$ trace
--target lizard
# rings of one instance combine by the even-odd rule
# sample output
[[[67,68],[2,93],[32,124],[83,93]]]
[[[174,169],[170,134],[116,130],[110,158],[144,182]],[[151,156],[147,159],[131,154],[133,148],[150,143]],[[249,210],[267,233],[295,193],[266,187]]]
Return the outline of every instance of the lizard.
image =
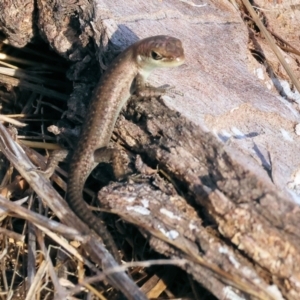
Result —
[[[184,52],[181,41],[176,38],[164,35],[159,35],[146,38],[138,41],[122,52],[109,66],[94,89],[87,111],[78,142],[70,162],[68,179],[67,184],[67,201],[70,207],[81,220],[100,236],[105,246],[109,250],[116,260],[120,262],[118,251],[113,239],[103,223],[89,210],[84,200],[82,195],[85,182],[88,177],[97,164],[107,160],[105,151],[111,138],[115,123],[120,112],[123,107],[132,94],[136,94],[142,97],[149,95],[161,95],[167,91],[163,88],[156,88],[148,86],[146,82],[147,78],[154,69],[162,67],[175,67],[184,63],[185,59]]]

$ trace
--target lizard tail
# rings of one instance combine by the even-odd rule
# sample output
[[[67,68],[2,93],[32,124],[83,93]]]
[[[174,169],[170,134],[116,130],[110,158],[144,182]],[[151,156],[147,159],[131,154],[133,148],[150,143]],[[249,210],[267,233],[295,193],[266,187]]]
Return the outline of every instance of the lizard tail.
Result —
[[[97,235],[101,238],[104,244],[117,261],[120,264],[120,256],[118,250],[114,241],[111,235],[105,226],[100,219],[95,216],[88,207],[86,203],[83,198],[82,193],[85,181],[87,176],[83,176],[86,174],[78,174],[71,169],[76,168],[78,161],[77,162],[71,163],[68,181],[68,186],[67,201],[69,206],[80,219],[93,230],[95,231]]]

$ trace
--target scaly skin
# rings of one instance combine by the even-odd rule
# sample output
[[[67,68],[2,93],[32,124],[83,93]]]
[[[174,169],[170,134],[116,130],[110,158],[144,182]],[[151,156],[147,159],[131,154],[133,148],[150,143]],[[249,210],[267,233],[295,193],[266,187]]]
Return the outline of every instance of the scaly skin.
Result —
[[[100,80],[94,91],[85,119],[77,147],[73,155],[70,165],[68,181],[68,193],[67,200],[69,205],[79,218],[99,235],[102,239],[108,250],[110,250],[116,260],[120,261],[118,252],[115,244],[110,234],[101,222],[88,208],[83,198],[82,193],[86,179],[99,162],[95,162],[94,157],[95,150],[107,147],[111,137],[116,120],[122,108],[130,96],[132,92],[142,92],[143,95],[147,89],[144,85],[146,79],[153,69],[160,67],[175,67],[181,65],[184,61],[184,54],[181,41],[175,38],[167,36],[154,36],[139,41],[132,45],[123,52],[114,60]],[[137,77],[137,85],[133,86],[134,82]]]

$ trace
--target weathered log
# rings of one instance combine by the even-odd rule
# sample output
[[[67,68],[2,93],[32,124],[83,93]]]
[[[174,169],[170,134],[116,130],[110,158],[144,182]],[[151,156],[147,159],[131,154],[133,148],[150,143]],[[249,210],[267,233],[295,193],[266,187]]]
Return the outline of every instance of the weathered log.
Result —
[[[153,166],[157,166],[172,179],[182,199],[155,174],[157,191],[151,183],[133,184],[113,184],[102,190],[99,195],[101,204],[137,226],[148,237],[153,248],[157,251],[173,258],[183,258],[188,261],[182,268],[220,299],[226,299],[229,286],[234,286],[230,291],[246,297],[247,293],[260,299],[298,299],[300,292],[300,235],[297,230],[300,219],[299,205],[299,134],[296,130],[299,120],[299,109],[296,103],[298,95],[289,88],[286,75],[262,38],[249,31],[240,16],[240,11],[226,1],[211,2],[206,5],[193,6],[191,1],[173,1],[167,0],[154,2],[97,0],[92,3],[87,1],[62,1],[52,2],[39,0],[37,4],[39,32],[48,44],[62,56],[75,63],[69,77],[77,81],[86,82],[95,75],[84,73],[94,58],[93,52],[95,44],[101,67],[121,50],[138,39],[157,34],[167,34],[181,38],[185,49],[186,64],[175,70],[157,71],[150,79],[150,83],[156,85],[171,84],[185,96],[163,97],[164,104],[156,99],[130,103],[125,113],[126,119],[120,117],[114,133],[117,142],[142,155],[144,161]],[[71,103],[67,114],[72,120],[84,115],[81,100],[87,100],[84,94],[75,91],[72,100],[80,93],[79,102]],[[266,62],[264,66],[255,61],[246,46],[251,37],[251,50]],[[297,63],[290,54],[283,53],[295,70]],[[8,30],[4,31],[10,42],[16,38]],[[28,40],[28,31],[21,40]],[[147,213],[147,221],[142,213]]]

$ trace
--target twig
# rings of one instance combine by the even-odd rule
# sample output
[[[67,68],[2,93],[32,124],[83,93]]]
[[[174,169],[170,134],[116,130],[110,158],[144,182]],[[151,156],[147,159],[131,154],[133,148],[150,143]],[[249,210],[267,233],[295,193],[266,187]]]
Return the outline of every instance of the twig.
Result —
[[[58,217],[61,220],[66,224],[71,226],[84,234],[88,234],[90,238],[83,242],[83,244],[87,249],[93,259],[105,269],[116,267],[117,264],[111,254],[106,250],[104,246],[91,230],[75,216],[62,198],[58,193],[51,185],[49,181],[36,170],[35,166],[31,163],[23,150],[11,137],[4,126],[0,122],[0,149],[3,153],[24,178],[41,199],[43,199],[46,203]],[[128,276],[125,272],[110,274],[108,280],[116,289],[121,290],[128,299],[147,299],[145,295],[139,290],[137,286]]]
[[[295,86],[299,93],[300,93],[300,84],[297,78],[285,60],[283,56],[279,50],[270,34],[259,18],[248,0],[242,0],[243,3],[247,9],[256,24],[259,28],[262,33],[265,37],[267,41],[268,41],[271,48],[272,49],[282,65],[291,79],[291,80]]]

